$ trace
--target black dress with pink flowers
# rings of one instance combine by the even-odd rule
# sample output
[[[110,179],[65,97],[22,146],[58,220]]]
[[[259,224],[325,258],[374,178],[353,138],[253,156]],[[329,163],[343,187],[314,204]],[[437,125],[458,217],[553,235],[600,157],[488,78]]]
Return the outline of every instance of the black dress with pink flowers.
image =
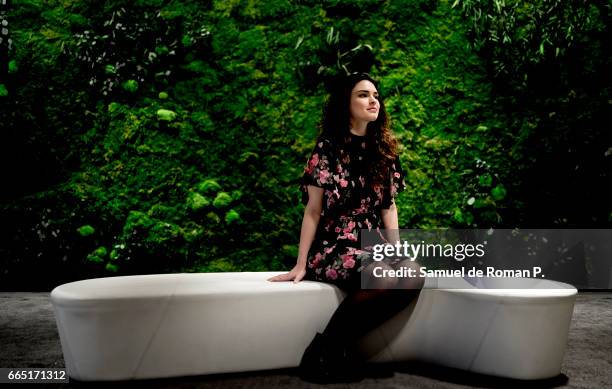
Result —
[[[308,254],[305,279],[332,283],[344,289],[357,289],[360,285],[361,260],[368,254],[361,249],[359,229],[375,230],[384,228],[380,210],[389,208],[394,201],[395,196],[406,187],[403,171],[398,157],[390,168],[389,179],[385,185],[373,187],[370,182],[371,164],[365,137],[350,134],[341,145],[335,145],[332,139],[323,135],[318,138],[311,156],[304,170],[300,185],[303,205],[308,203],[307,185],[313,185],[324,189],[322,211],[315,237]]]

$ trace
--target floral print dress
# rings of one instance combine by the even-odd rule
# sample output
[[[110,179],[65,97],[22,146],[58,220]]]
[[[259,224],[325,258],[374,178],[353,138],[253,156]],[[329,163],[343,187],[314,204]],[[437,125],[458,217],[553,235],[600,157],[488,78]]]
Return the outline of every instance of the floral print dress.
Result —
[[[394,201],[395,196],[406,187],[403,171],[398,157],[390,168],[388,181],[385,185],[374,187],[370,184],[369,173],[371,169],[368,158],[368,147],[365,137],[352,134],[346,136],[345,143],[339,148],[334,147],[333,141],[324,135],[320,136],[309,159],[300,183],[303,205],[308,203],[307,185],[313,185],[324,189],[321,215],[315,236],[308,254],[305,279],[332,283],[344,289],[358,288],[360,284],[361,259],[368,254],[361,249],[359,229],[376,230],[384,228],[381,210],[389,208]]]

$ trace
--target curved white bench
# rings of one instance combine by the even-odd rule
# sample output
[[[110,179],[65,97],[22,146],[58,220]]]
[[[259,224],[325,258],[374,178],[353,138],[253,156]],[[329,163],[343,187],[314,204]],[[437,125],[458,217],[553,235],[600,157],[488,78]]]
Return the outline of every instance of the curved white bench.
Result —
[[[307,281],[296,284],[289,282],[269,282],[265,279],[282,272],[245,272],[241,273],[190,273],[128,276],[92,279],[73,282],[55,287],[51,295],[68,375],[77,380],[120,380],[154,378],[294,367],[298,365],[304,350],[317,331],[321,332],[345,295],[341,290],[329,284]],[[549,378],[560,374],[576,292],[573,286],[552,281],[524,279],[525,286],[536,289],[478,289],[461,279],[428,279],[417,301],[361,340],[360,347],[373,362],[418,360],[498,376],[523,379]],[[432,283],[445,287],[462,286],[469,289],[431,289]]]

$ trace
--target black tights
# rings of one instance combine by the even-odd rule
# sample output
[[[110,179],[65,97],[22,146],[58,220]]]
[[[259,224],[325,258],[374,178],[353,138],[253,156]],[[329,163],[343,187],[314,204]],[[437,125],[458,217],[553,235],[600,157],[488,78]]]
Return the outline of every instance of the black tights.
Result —
[[[323,333],[331,340],[351,346],[355,341],[392,317],[407,307],[419,295],[420,289],[360,289],[349,292],[334,313]]]

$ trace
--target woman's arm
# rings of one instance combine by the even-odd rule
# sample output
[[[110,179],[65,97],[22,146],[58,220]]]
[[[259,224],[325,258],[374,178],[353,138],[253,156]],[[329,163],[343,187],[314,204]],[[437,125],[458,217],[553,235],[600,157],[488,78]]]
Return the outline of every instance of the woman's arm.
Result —
[[[315,236],[322,209],[323,189],[312,185],[308,185],[308,189],[309,199],[304,211],[303,221],[302,222],[299,247],[297,265],[306,266],[308,252]]]
[[[307,257],[312,243],[314,239],[321,214],[323,198],[323,188],[317,187],[312,185],[308,185],[308,202],[305,208],[302,222],[297,262],[293,269],[289,272],[269,278],[268,281],[288,281],[293,280],[297,283],[306,275],[306,269]]]
[[[394,244],[400,240],[399,232],[397,207],[393,201],[388,209],[382,209],[382,219],[384,227],[386,230],[386,235],[389,243]]]

